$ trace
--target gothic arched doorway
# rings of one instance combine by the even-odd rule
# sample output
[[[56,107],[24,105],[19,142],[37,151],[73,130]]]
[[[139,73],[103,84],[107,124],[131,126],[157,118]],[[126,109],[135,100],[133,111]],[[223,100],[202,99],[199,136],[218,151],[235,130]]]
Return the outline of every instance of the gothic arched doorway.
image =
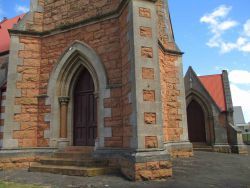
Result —
[[[94,146],[95,144],[95,140],[97,136],[97,103],[95,95],[95,88],[94,83],[92,77],[87,69],[85,68],[80,74],[74,90],[74,118],[73,137],[73,141],[75,146]]]
[[[205,122],[205,116],[202,108],[199,103],[194,100],[188,105],[187,110],[188,127],[188,131],[189,137],[190,142],[193,142],[206,143],[206,139]]]

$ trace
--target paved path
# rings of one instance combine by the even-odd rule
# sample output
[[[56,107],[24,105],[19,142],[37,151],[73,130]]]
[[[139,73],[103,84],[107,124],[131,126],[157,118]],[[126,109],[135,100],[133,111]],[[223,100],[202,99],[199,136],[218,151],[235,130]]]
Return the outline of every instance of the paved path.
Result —
[[[0,172],[0,180],[4,180],[21,183],[30,183],[43,185],[47,185],[48,187],[63,188],[131,188],[164,188],[168,187],[172,188],[197,188],[213,187],[230,188],[250,188],[250,156],[243,156],[232,154],[226,154],[207,152],[195,152],[195,156],[188,159],[176,159],[174,162],[174,176],[166,181],[146,182],[131,182],[126,180],[120,176],[103,176],[87,178],[85,177],[74,177],[42,173],[32,173],[22,170]],[[250,146],[249,151],[250,153]]]

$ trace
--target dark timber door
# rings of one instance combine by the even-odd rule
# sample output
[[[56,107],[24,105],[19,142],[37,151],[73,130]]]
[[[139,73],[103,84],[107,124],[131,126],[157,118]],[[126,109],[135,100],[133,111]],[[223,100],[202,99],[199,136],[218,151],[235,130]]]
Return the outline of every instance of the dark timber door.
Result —
[[[94,85],[93,80],[90,74],[87,69],[84,69],[79,77],[75,88],[74,95],[74,145],[77,146],[94,146],[96,137],[97,137],[97,113],[96,108],[97,104],[94,93]]]
[[[192,142],[201,142],[205,143],[206,141],[205,122],[204,115],[203,111],[201,107],[196,101],[192,101],[188,106],[187,111],[188,126],[189,140]]]

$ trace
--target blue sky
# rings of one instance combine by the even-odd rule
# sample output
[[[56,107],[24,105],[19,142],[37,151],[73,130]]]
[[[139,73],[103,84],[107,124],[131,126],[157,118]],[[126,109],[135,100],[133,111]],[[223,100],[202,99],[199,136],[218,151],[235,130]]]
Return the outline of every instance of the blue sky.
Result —
[[[250,4],[249,0],[195,0],[169,0],[170,11],[175,34],[175,38],[180,48],[185,54],[183,58],[184,68],[185,73],[190,64],[195,70],[198,75],[203,75],[220,73],[224,69],[228,70],[231,84],[231,89],[234,106],[242,106],[246,121],[250,123],[250,12],[249,10]]]
[[[222,68],[228,70],[230,79],[234,105],[242,106],[245,116],[246,121],[250,121],[250,12],[249,10],[250,4],[249,0],[185,0],[169,0],[171,16],[177,43],[181,49],[185,54],[183,60],[185,73],[189,65],[194,68],[198,75],[216,74],[221,72]],[[10,18],[22,13],[28,11],[30,0],[0,0],[0,20],[4,16]]]

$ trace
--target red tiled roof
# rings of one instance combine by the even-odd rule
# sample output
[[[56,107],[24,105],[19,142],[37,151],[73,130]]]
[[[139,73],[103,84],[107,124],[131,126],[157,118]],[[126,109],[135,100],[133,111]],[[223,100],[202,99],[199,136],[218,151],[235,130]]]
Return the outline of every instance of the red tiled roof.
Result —
[[[226,103],[224,90],[222,76],[221,74],[215,74],[217,75],[199,76],[198,77],[210,95],[216,103],[218,106],[222,111],[226,111]]]
[[[8,30],[8,29],[12,29],[14,24],[18,23],[19,20],[23,18],[24,14],[17,16],[11,19],[7,19],[0,22],[0,53],[3,52],[9,51],[10,45],[10,36]]]

